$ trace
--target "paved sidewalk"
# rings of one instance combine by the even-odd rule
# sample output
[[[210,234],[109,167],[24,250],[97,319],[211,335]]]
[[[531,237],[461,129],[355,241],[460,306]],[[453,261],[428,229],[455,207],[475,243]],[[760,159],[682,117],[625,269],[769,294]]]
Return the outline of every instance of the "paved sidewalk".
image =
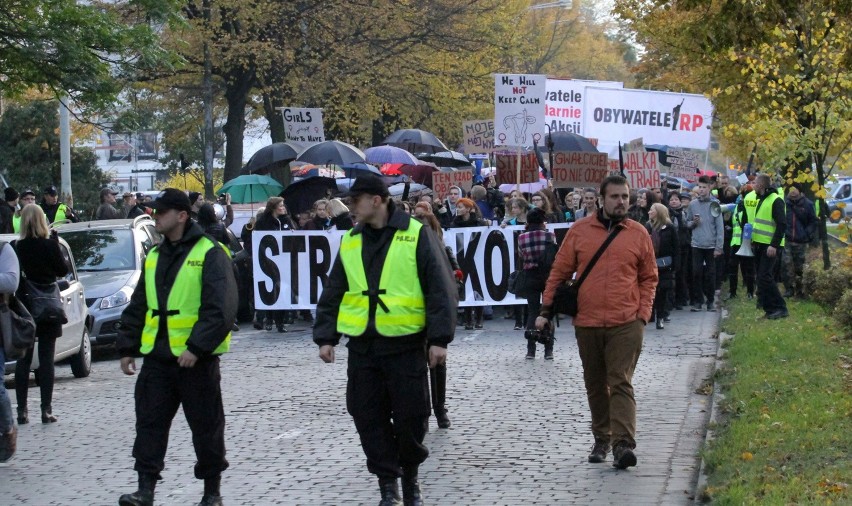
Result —
[[[432,454],[420,470],[426,504],[456,505],[599,504],[689,504],[700,467],[697,452],[705,434],[709,398],[694,392],[711,373],[717,346],[715,335],[718,313],[677,311],[664,331],[647,326],[644,347],[634,380],[638,410],[638,467],[620,472],[611,467],[611,454],[605,464],[590,464],[585,460],[592,441],[581,368],[571,325],[558,329],[554,361],[544,361],[541,346],[536,361],[524,360],[526,343],[499,307],[483,331],[459,330],[449,351],[448,407],[453,427],[440,431],[432,418],[427,444]],[[232,352],[223,359],[222,381],[227,419],[226,437],[231,467],[223,476],[224,501],[229,505],[377,504],[377,482],[367,471],[352,421],[345,409],[346,347],[338,347],[336,364],[321,363],[306,324],[296,324],[287,335],[247,329],[235,334]],[[116,505],[119,494],[136,489],[131,453],[134,437],[133,389],[135,378],[122,375],[115,356],[95,362],[91,377],[74,380],[67,366],[58,366],[54,408],[60,422],[48,426],[38,422],[38,388],[31,386],[30,400],[34,423],[20,428],[18,455],[0,467],[0,495],[2,504]],[[179,412],[174,424],[162,482],[157,487],[157,505],[194,505],[201,497],[202,483],[193,477],[194,456],[186,422]]]

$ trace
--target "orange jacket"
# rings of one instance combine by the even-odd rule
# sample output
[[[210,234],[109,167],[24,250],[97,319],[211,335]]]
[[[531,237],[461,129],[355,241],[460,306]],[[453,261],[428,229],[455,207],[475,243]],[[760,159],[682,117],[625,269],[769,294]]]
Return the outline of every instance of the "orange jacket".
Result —
[[[616,226],[625,227],[610,244],[580,287],[578,299],[578,314],[573,320],[573,325],[581,327],[616,327],[640,319],[648,322],[651,316],[658,276],[653,245],[647,230],[639,223],[631,219],[625,219]],[[542,313],[550,313],[556,287],[573,277],[575,273],[578,278],[611,231],[594,215],[573,223],[557,254],[544,291]]]

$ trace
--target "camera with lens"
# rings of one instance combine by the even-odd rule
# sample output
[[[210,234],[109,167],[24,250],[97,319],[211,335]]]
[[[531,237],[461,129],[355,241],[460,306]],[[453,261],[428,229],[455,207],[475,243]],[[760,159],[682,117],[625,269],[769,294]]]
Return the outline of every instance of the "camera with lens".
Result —
[[[539,343],[546,345],[551,343],[554,337],[549,328],[543,330],[531,329],[527,329],[524,334],[525,339],[530,340],[534,340]]]

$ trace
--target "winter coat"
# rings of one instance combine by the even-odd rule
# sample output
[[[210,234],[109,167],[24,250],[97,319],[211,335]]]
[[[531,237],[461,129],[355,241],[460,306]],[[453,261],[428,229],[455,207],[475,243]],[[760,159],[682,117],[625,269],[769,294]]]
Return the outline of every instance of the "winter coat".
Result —
[[[809,243],[816,237],[817,229],[817,217],[813,203],[803,195],[798,200],[794,201],[788,197],[785,201],[786,205],[786,212],[787,224],[786,237],[788,241],[796,243]]]
[[[571,279],[575,273],[579,277],[614,227],[623,228],[600,258],[579,289],[577,316],[573,318],[573,325],[581,327],[613,327],[623,325],[640,319],[646,322],[650,320],[658,277],[652,241],[646,229],[634,220],[629,219],[613,224],[599,211],[597,216],[586,218],[577,222],[571,227],[563,240],[552,267],[543,296],[542,314],[550,314],[557,287]]]
[[[659,287],[663,289],[671,289],[674,285],[675,274],[680,268],[680,246],[677,232],[673,225],[664,225],[661,229],[657,231],[658,239],[654,240],[654,232],[650,223],[647,223],[646,228],[651,236],[655,251],[655,259],[666,257],[672,257],[672,266],[665,268],[658,268]]]
[[[66,276],[69,271],[69,267],[64,258],[57,240],[50,238],[24,238],[12,242],[19,260],[21,272],[30,280],[36,283],[43,284],[55,283],[57,279]],[[62,325],[58,323],[37,323],[36,336],[40,338],[57,338],[62,336]]]

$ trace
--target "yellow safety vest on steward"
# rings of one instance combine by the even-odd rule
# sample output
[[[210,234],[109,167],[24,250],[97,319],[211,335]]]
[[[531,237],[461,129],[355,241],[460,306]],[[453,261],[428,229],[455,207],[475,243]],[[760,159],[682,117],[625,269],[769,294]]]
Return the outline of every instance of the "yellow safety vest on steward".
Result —
[[[766,244],[770,244],[776,229],[776,225],[772,216],[772,208],[775,201],[780,198],[776,193],[773,192],[767,195],[756,211],[753,222],[752,239],[753,243]],[[781,246],[784,247],[784,241],[782,238]]]
[[[732,236],[730,246],[738,246],[742,244],[742,225],[743,211],[740,211],[738,206],[732,216]]]
[[[375,322],[377,332],[382,336],[393,337],[415,334],[425,329],[425,301],[417,271],[416,251],[422,224],[411,218],[408,230],[397,230],[390,244],[376,292],[370,292],[362,258],[362,234],[347,233],[341,241],[340,256],[348,280],[348,291],[344,294],[338,314],[337,331],[350,336],[360,336],[367,330],[371,297],[377,299]]]
[[[15,213],[12,220],[13,222],[13,229],[16,234],[20,232],[20,227],[21,217],[16,213]]]
[[[145,261],[145,278],[148,309],[142,334],[140,350],[142,354],[149,354],[153,349],[159,327],[161,315],[166,317],[169,343],[173,355],[178,356],[187,349],[186,343],[197,320],[201,301],[202,273],[205,257],[210,248],[219,247],[218,243],[206,237],[202,237],[196,243],[187,256],[176,277],[167,301],[168,309],[160,312],[156,286],[156,268],[159,255],[159,247],[155,247],[149,252]],[[231,335],[229,331],[224,341],[214,350],[213,355],[221,355],[229,350]]]

